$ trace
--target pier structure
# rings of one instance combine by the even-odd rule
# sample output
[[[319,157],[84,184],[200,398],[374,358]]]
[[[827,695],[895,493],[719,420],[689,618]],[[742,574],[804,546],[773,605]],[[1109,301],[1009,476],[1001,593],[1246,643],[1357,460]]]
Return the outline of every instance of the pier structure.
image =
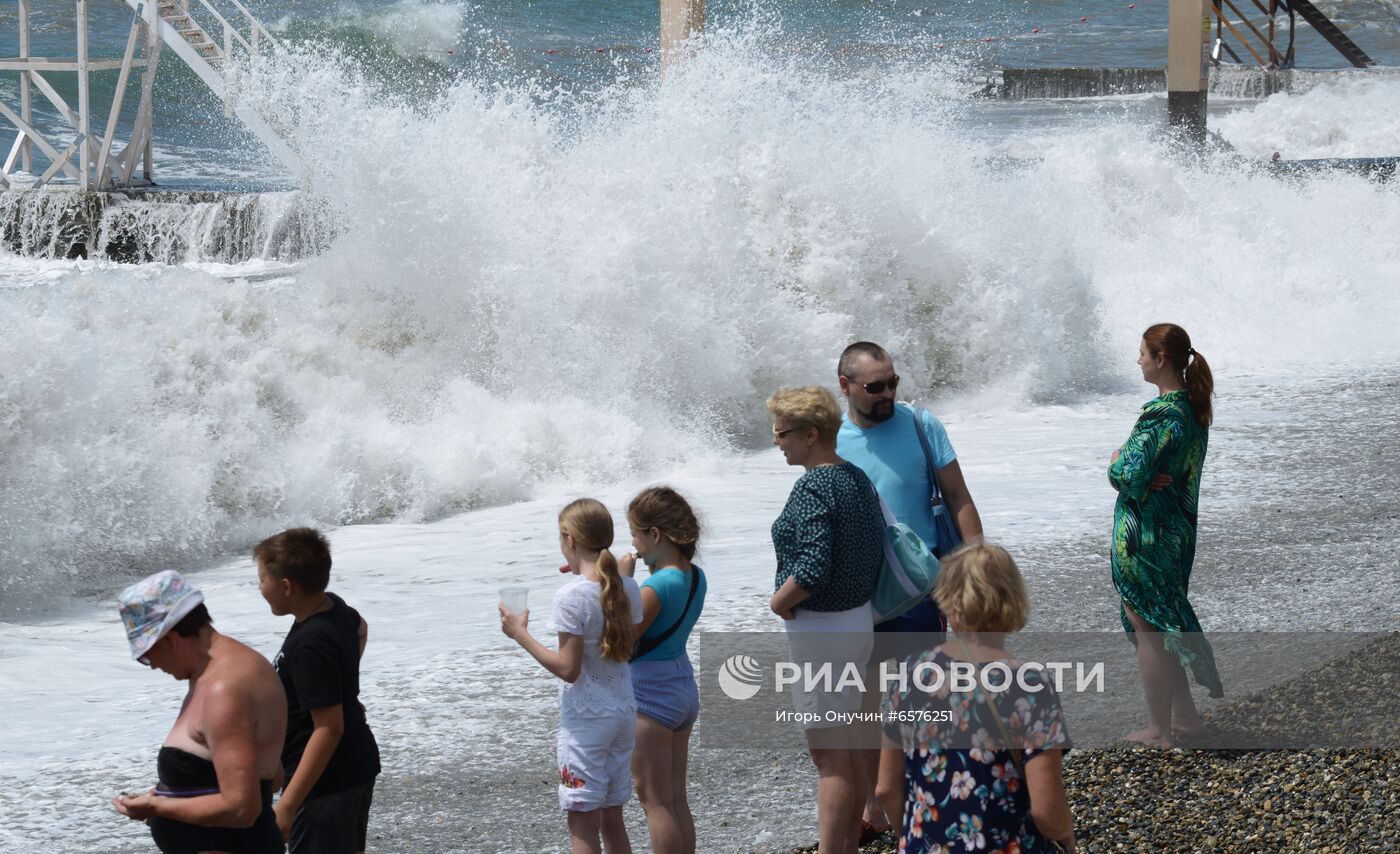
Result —
[[[681,58],[685,41],[694,35],[703,32],[705,25],[705,0],[660,0],[660,33],[661,65],[663,74],[674,66]]]
[[[176,54],[224,104],[226,113],[237,117],[284,167],[298,173],[300,162],[280,132],[250,108],[238,104],[228,84],[227,71],[236,54],[253,59],[279,43],[239,0],[98,0],[74,0],[75,56],[61,58],[33,56],[31,49],[31,0],[18,0],[18,57],[0,58],[0,72],[19,72],[18,109],[0,99],[0,117],[17,131],[0,172],[4,189],[27,189],[61,185],[83,191],[130,190],[153,186],[153,105],[155,76],[164,49]],[[130,26],[124,52],[121,57],[92,57],[89,50],[89,20],[96,15],[130,15]],[[90,75],[116,72],[118,76],[102,133],[95,133]],[[130,123],[131,135],[124,143],[116,138],[132,73],[140,74],[140,96]],[[41,131],[34,118],[34,95],[37,90],[57,112],[62,122],[56,130]],[[76,74],[78,104],[73,108],[45,75]],[[36,161],[42,158],[46,163],[36,175]]]
[[[1206,139],[1206,121],[1210,55],[1209,47],[1210,21],[1205,0],[1174,0],[1169,4],[1168,19],[1167,109],[1169,126],[1183,138],[1194,143],[1203,143]]]
[[[1261,0],[1212,0],[1215,23],[1215,36],[1212,57],[1215,64],[1219,64],[1224,53],[1238,64],[1254,64],[1269,70],[1293,68],[1295,61],[1295,35],[1297,19],[1301,18],[1355,68],[1374,67],[1374,61],[1329,18],[1309,0],[1268,0],[1267,5]],[[1279,14],[1286,14],[1288,22],[1286,44],[1281,49],[1279,42],[1284,33],[1275,21]],[[1264,16],[1257,24],[1249,19],[1249,3]],[[1242,59],[1240,51],[1248,55],[1250,60]]]

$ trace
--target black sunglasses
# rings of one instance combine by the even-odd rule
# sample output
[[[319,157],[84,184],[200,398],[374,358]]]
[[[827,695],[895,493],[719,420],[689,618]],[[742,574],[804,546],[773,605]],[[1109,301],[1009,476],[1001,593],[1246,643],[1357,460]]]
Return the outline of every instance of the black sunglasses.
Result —
[[[896,389],[900,381],[899,375],[892,375],[889,379],[883,380],[879,380],[868,383],[860,383],[846,377],[848,381],[862,388],[869,394],[880,394],[888,389],[892,391]]]

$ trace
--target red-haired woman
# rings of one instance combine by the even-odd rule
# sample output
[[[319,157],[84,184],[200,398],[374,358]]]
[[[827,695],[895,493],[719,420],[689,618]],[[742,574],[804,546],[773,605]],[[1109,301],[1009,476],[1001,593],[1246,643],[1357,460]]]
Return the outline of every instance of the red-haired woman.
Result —
[[[1185,330],[1173,324],[1156,324],[1147,329],[1140,342],[1138,363],[1145,381],[1158,387],[1159,395],[1145,404],[1128,440],[1112,456],[1108,478],[1119,494],[1115,508],[1111,574],[1121,600],[1120,615],[1125,630],[1136,644],[1150,720],[1149,727],[1129,734],[1128,739],[1157,746],[1171,746],[1174,737],[1197,736],[1205,727],[1191,696],[1186,670],[1216,698],[1224,694],[1213,656],[1187,595],[1195,551],[1199,487],[1212,417],[1213,378],[1206,360],[1194,349]]]

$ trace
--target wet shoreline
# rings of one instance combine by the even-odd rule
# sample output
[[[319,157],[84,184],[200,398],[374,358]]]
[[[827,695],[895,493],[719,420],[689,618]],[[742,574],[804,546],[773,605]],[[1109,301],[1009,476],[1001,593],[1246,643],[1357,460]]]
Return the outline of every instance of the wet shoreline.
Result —
[[[1381,437],[1396,420],[1396,376],[1382,375],[1336,388],[1301,388],[1272,418],[1217,426],[1212,448],[1230,459],[1215,461],[1214,471],[1230,470],[1224,489],[1253,489],[1253,499],[1234,509],[1211,512],[1208,490],[1192,597],[1208,631],[1392,631],[1400,628],[1394,561],[1400,539],[1400,492],[1382,487],[1400,471],[1400,451]],[[1339,797],[1375,828],[1387,827],[1381,805],[1393,816],[1400,751],[1146,751],[1116,749],[1072,752],[1065,772],[1084,850],[1241,850],[1279,846],[1284,850],[1355,850],[1356,843],[1323,817]],[[460,758],[412,778],[390,769],[381,779],[372,834],[382,850],[535,852],[565,849],[564,817],[554,812],[552,719],[532,721],[540,738],[506,768],[487,757]],[[691,758],[690,797],[702,851],[785,851],[816,839],[815,770],[802,751],[695,750]],[[1015,551],[1034,591],[1031,630],[1120,631],[1108,569],[1106,535],[1030,544]],[[645,851],[645,823],[636,802],[627,807],[633,845]],[[1241,700],[1227,683],[1223,701],[1199,701],[1209,721]],[[1102,565],[1102,583],[1085,587],[1083,567]],[[1303,591],[1309,601],[1328,601],[1327,609],[1297,606]]]

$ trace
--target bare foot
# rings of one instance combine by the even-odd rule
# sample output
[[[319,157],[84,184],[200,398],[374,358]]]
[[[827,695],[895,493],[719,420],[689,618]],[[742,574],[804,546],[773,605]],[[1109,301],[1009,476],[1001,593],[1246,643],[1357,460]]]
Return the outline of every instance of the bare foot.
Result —
[[[1122,740],[1151,747],[1169,749],[1173,746],[1171,738],[1163,735],[1159,728],[1150,726],[1143,729],[1132,732],[1124,736]]]
[[[891,829],[886,821],[884,828],[877,828],[870,822],[862,820],[860,829],[859,842],[861,846],[869,845],[881,837]]]
[[[1180,725],[1173,724],[1171,728],[1171,734],[1174,739],[1191,740],[1196,740],[1205,736],[1206,732],[1206,725],[1203,719],[1197,718],[1195,722],[1190,722]]]

